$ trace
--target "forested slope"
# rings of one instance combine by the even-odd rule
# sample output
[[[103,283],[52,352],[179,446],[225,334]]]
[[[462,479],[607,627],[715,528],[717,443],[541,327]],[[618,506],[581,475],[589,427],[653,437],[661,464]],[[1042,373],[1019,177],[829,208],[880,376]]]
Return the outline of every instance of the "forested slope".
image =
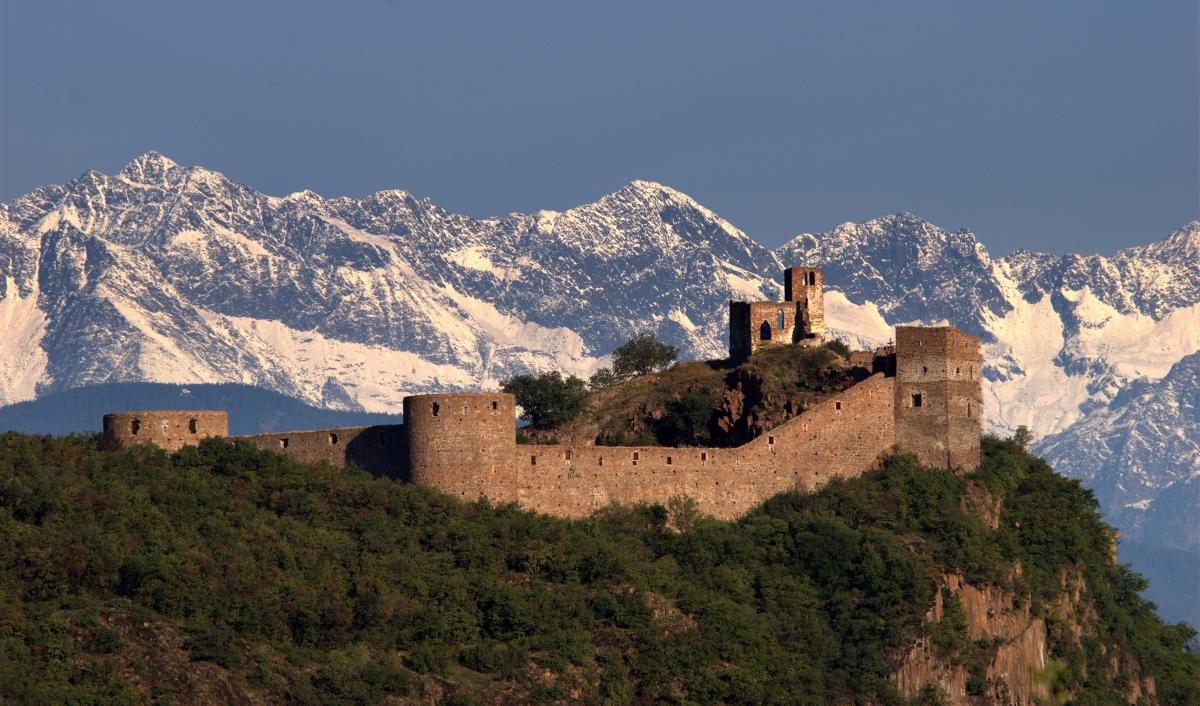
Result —
[[[1111,542],[1090,493],[1009,442],[986,441],[984,467],[971,479],[916,466],[904,456],[877,472],[808,495],[782,494],[736,523],[698,518],[688,505],[613,509],[588,520],[567,521],[482,502],[467,505],[433,491],[326,466],[309,467],[248,446],[212,440],[171,455],[149,446],[111,453],[95,451],[92,437],[55,438],[0,434],[0,702],[27,703],[713,703],[902,704],[895,675],[916,643],[926,641],[938,663],[968,676],[966,698],[988,704],[1011,685],[987,673],[1006,639],[977,640],[946,577],[1001,592],[1045,625],[1048,660],[1033,676],[1040,690],[1080,704],[1120,703],[1134,690],[1152,704],[1200,703],[1200,664],[1185,648],[1195,633],[1183,626],[1165,627],[1138,594],[1144,582],[1110,560]],[[930,686],[908,696],[923,704],[959,697]],[[935,601],[944,606],[935,621],[928,618]]]

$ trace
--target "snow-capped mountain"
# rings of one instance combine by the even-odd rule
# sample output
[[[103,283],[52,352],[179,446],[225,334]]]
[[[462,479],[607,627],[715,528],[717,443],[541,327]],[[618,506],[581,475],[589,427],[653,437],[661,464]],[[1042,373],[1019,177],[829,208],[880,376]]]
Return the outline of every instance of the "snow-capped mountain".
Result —
[[[1089,411],[1107,404],[1134,379],[1161,379],[1178,360],[1200,348],[1200,222],[1192,222],[1163,241],[1122,251],[1111,257],[1070,255],[1058,256],[1022,251],[994,260],[968,230],[946,232],[914,216],[902,213],[857,224],[847,223],[820,235],[802,234],[776,251],[782,261],[811,263],[825,267],[827,285],[844,293],[853,307],[876,307],[888,324],[947,321],[984,338],[987,409],[990,428],[1003,433],[1023,424],[1044,435],[1061,432]]]
[[[68,184],[40,189],[0,209],[0,320],[6,331],[0,402],[10,403],[48,392],[104,382],[241,382],[274,389],[311,403],[336,408],[394,412],[407,392],[488,385],[518,370],[555,368],[586,375],[605,353],[639,330],[653,329],[681,345],[688,355],[717,356],[725,349],[723,312],[729,295],[757,298],[776,295],[774,255],[688,197],[661,185],[636,181],[590,205],[564,211],[481,219],[457,215],[401,191],[384,191],[362,199],[325,199],[308,191],[272,198],[201,167],[182,167],[160,155],[148,152],[111,177],[91,171]]]
[[[1104,511],[1122,526],[1128,539],[1145,540],[1148,532],[1169,548],[1200,550],[1200,513],[1157,513],[1165,506],[1189,501],[1193,507],[1200,501],[1200,351],[1184,357],[1160,381],[1138,380],[1121,391],[1110,403],[1096,409],[1060,433],[1040,440],[1035,448],[1059,471],[1080,479],[1096,493]],[[1159,514],[1165,515],[1146,526],[1145,517]],[[1157,533],[1158,525],[1165,525],[1165,532]],[[1171,523],[1183,525],[1171,530]]]
[[[408,392],[488,386],[517,371],[552,369],[586,375],[631,334],[650,329],[692,358],[720,357],[726,350],[727,299],[779,298],[780,270],[787,264],[825,267],[827,323],[832,333],[862,348],[885,343],[897,323],[947,321],[984,338],[987,417],[990,428],[1004,434],[1023,423],[1045,438],[1040,446],[1063,470],[1088,479],[1110,510],[1155,503],[1159,492],[1200,471],[1193,440],[1197,436],[1195,355],[1200,349],[1200,221],[1188,224],[1164,240],[1105,256],[1018,252],[994,259],[969,230],[945,231],[907,212],[799,236],[772,253],[693,199],[658,183],[635,181],[594,202],[571,209],[483,218],[455,214],[403,191],[384,191],[360,199],[328,198],[306,191],[280,197],[265,195],[211,170],[179,165],[153,151],[137,158],[114,176],[88,172],[67,184],[42,187],[0,208],[0,405],[103,382],[244,383],[274,390],[315,405],[342,410],[396,411]]]

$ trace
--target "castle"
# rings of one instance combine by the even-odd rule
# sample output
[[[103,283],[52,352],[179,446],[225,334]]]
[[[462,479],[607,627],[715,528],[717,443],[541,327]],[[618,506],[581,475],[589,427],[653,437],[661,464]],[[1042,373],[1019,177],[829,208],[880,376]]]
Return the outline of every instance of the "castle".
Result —
[[[693,497],[702,512],[724,519],[736,518],[774,494],[797,488],[811,492],[833,478],[859,476],[895,450],[914,453],[925,465],[970,471],[979,464],[982,396],[979,340],[954,328],[897,326],[894,347],[852,354],[851,361],[872,371],[862,381],[745,444],[734,448],[578,446],[516,444],[515,398],[499,391],[412,395],[403,400],[404,424],[275,433],[235,437],[306,462],[354,463],[373,473],[428,486],[467,500],[486,497],[495,502],[516,502],[531,510],[568,517],[581,517],[612,503],[661,503],[675,496]],[[730,358],[735,361],[747,358],[766,345],[823,345],[825,337],[822,270],[796,267],[785,270],[785,302],[730,302]],[[171,452],[205,437],[228,437],[227,415],[222,411],[143,411],[106,414],[101,442],[110,449],[150,441]]]

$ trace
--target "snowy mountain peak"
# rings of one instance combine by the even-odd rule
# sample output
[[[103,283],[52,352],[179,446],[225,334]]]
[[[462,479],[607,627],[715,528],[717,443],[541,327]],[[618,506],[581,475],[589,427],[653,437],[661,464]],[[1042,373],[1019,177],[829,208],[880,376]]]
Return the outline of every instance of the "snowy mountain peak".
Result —
[[[1127,249],[1117,255],[1130,255],[1147,257],[1166,263],[1175,263],[1184,264],[1194,267],[1200,267],[1200,220],[1192,220],[1163,240],[1146,245]]]
[[[165,182],[170,172],[181,169],[177,163],[164,155],[152,150],[138,156],[133,159],[118,172],[118,176],[132,182],[148,184],[160,184]]]
[[[293,192],[282,198],[285,201],[302,204],[307,203],[323,203],[324,199],[321,195],[314,191],[305,188],[304,190]]]

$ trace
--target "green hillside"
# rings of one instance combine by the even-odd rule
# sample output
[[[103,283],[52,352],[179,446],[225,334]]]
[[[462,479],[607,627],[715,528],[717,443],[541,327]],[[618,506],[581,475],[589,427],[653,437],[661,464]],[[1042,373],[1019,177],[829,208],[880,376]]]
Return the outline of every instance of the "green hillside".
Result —
[[[1118,704],[1132,681],[1153,675],[1160,704],[1200,704],[1200,659],[1185,648],[1195,635],[1187,626],[1164,626],[1139,594],[1142,579],[1110,561],[1111,544],[1091,494],[1009,442],[986,440],[984,467],[969,479],[917,466],[906,456],[863,478],[833,484],[815,495],[784,494],[732,524],[696,517],[687,503],[606,511],[588,520],[561,520],[484,502],[465,504],[430,490],[326,466],[311,467],[244,445],[212,440],[172,455],[147,446],[109,454],[96,451],[91,437],[50,438],[0,434],[0,701],[27,704],[252,703],[351,704],[388,703],[903,703],[890,678],[899,650],[927,633],[944,659],[968,665],[979,688],[980,664],[995,644],[969,641],[952,608],[938,624],[923,621],[943,572],[959,571],[971,582],[1002,586],[1048,618],[1052,662],[1044,677],[1062,699],[1079,704]],[[1046,611],[1063,591],[1062,569],[1077,571],[1087,587],[1075,604],[1083,637],[1072,638],[1074,619]],[[980,496],[1000,501],[998,530],[973,510]],[[1119,653],[1130,657],[1142,673],[1105,668]],[[941,697],[930,690],[921,703],[936,703]]]

